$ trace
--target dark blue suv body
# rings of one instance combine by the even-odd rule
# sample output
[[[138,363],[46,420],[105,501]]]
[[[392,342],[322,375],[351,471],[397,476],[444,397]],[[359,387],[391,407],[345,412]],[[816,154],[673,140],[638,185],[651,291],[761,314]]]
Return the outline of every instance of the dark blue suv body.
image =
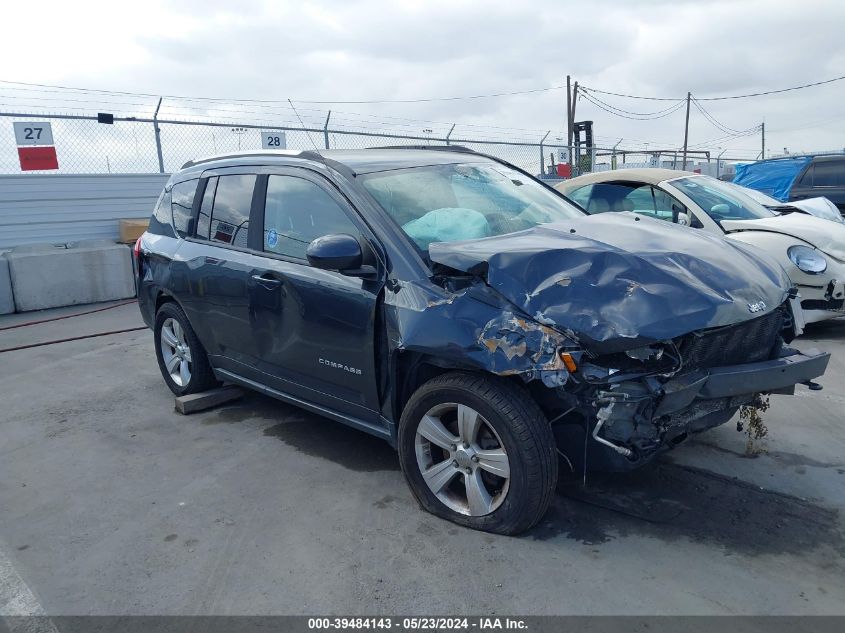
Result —
[[[166,383],[177,394],[198,392],[223,381],[246,386],[378,436],[395,446],[412,491],[425,509],[469,527],[513,534],[536,524],[547,508],[560,467],[578,472],[591,468],[632,469],[694,433],[724,423],[742,406],[754,404],[761,393],[785,392],[824,373],[829,355],[786,348],[793,326],[790,285],[782,269],[752,248],[624,213],[590,217],[563,196],[512,165],[460,148],[390,148],[318,152],[247,152],[191,162],[170,178],[137,249],[140,313],[155,333],[156,355]]]

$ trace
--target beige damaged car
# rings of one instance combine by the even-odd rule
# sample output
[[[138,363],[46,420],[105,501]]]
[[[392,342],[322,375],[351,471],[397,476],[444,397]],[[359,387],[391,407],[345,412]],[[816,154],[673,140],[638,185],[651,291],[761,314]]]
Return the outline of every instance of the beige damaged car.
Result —
[[[845,225],[798,213],[780,214],[768,209],[736,187],[704,175],[668,169],[647,168],[614,170],[583,175],[556,185],[557,189],[579,204],[591,214],[627,211],[698,229],[756,246],[775,258],[783,267],[799,291],[804,322],[815,322],[845,315]]]

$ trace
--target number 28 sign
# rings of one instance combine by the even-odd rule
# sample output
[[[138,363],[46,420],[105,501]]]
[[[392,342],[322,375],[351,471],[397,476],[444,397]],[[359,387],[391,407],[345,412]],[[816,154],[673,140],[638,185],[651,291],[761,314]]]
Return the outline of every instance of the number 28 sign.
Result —
[[[262,149],[286,149],[286,136],[284,131],[274,131],[262,130]]]

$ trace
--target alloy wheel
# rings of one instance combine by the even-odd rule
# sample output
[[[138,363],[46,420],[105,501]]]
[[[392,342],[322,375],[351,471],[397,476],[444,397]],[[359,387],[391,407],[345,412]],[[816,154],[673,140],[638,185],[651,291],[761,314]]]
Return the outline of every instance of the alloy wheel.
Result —
[[[178,386],[184,387],[191,381],[191,350],[186,340],[184,331],[180,323],[175,318],[167,318],[162,325],[160,332],[160,339],[162,358],[166,369],[172,381]]]
[[[444,403],[431,408],[422,418],[416,430],[415,449],[418,467],[426,484],[442,503],[454,511],[468,516],[482,516],[492,513],[502,504],[508,492],[510,477],[510,462],[503,443],[494,429],[480,413],[467,405],[452,403]]]

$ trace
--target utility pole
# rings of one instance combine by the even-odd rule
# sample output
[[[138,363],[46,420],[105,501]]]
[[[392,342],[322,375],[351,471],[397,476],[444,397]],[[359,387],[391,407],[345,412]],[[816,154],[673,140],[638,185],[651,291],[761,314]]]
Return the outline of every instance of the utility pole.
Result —
[[[569,163],[573,169],[572,174],[576,173],[575,169],[579,169],[576,165],[575,149],[573,145],[574,141],[574,134],[575,112],[577,103],[578,89],[579,86],[578,81],[575,81],[572,96],[571,107],[569,113],[569,126],[570,134],[567,151],[569,155]]]
[[[572,102],[571,79],[570,75],[567,75],[566,81],[567,91],[567,146],[571,146],[573,133],[572,122]]]
[[[682,170],[686,170],[687,149],[688,143],[688,136],[689,120],[690,106],[691,94],[692,93],[688,92],[686,103],[686,113],[685,124],[684,141],[682,159]]]
[[[765,120],[761,124],[761,159],[765,161]]]

